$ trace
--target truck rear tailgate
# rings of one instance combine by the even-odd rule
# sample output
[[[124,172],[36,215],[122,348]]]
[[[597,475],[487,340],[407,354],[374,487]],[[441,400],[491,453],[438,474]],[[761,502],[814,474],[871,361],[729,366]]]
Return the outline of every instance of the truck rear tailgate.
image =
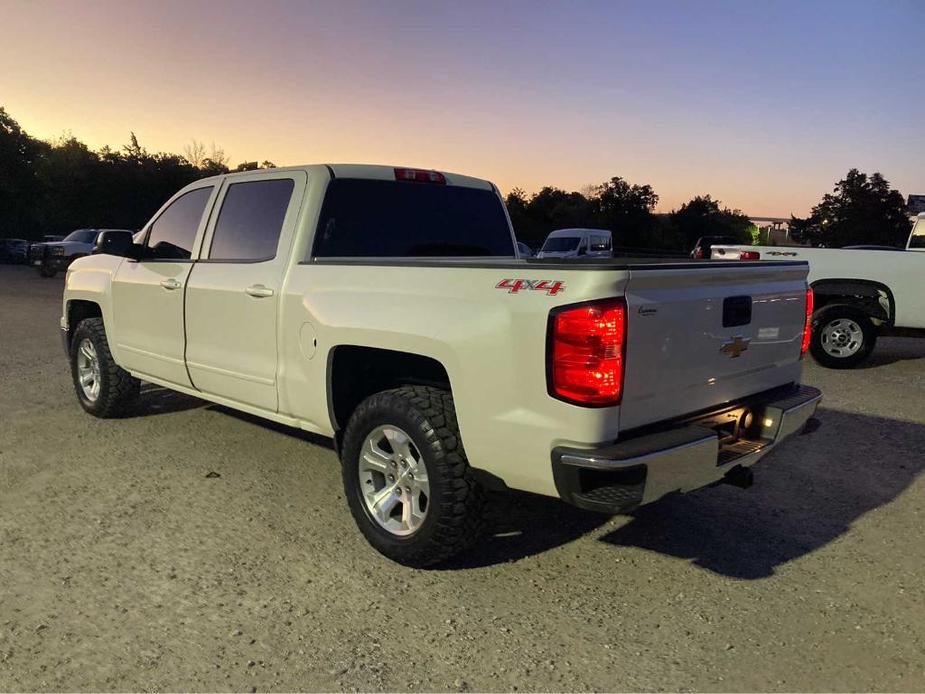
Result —
[[[800,354],[805,315],[807,264],[790,262],[732,264],[700,263],[670,265],[634,266],[626,289],[627,313],[627,340],[624,390],[620,416],[620,429],[625,430],[707,409],[798,380],[800,372]]]

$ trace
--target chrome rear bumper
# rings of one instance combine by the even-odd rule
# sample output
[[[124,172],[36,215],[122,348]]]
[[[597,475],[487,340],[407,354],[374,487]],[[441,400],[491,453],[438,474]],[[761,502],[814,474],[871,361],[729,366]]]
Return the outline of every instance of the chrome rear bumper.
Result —
[[[566,501],[579,507],[611,513],[620,512],[655,501],[668,493],[692,491],[738,474],[738,468],[749,468],[782,441],[802,429],[815,412],[822,395],[818,389],[800,385],[786,392],[779,391],[746,399],[742,402],[682,423],[645,433],[595,449],[558,447],[552,451],[553,472],[559,495]],[[751,425],[745,428],[731,423],[751,413]]]

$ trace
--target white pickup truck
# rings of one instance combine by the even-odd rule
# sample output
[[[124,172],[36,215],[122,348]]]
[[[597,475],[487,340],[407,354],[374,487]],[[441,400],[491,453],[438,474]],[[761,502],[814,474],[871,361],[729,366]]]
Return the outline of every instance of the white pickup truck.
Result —
[[[815,306],[810,350],[815,359],[828,368],[852,368],[865,360],[874,348],[878,334],[886,334],[925,337],[925,292],[922,287],[925,276],[925,213],[918,215],[909,237],[906,250],[883,247],[860,247],[841,249],[731,245],[713,245],[711,255],[713,260],[805,260],[810,264],[809,281],[814,292]]]
[[[225,175],[192,183],[169,200],[135,238],[121,232],[100,234],[95,254],[74,262],[68,272],[60,323],[77,396],[84,410],[99,417],[117,417],[130,407],[143,380],[335,439],[349,507],[366,539],[383,554],[407,565],[422,566],[441,561],[474,541],[482,524],[483,488],[514,488],[556,497],[585,508],[614,513],[718,482],[748,486],[751,465],[809,420],[822,395],[799,383],[808,334],[805,262],[748,264],[618,259],[551,261],[520,259],[501,196],[490,182],[448,173],[380,166],[318,165]]]

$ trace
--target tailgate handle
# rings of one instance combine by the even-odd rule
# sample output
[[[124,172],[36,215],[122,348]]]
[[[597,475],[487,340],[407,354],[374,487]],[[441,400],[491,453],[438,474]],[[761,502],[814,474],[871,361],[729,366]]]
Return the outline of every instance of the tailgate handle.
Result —
[[[749,296],[734,296],[725,298],[723,302],[723,327],[733,327],[747,325],[751,322],[752,314],[752,298]]]

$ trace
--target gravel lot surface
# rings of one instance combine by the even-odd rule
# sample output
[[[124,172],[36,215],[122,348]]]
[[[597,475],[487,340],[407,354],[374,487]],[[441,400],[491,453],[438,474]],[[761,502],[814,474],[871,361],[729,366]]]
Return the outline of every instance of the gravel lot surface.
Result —
[[[805,381],[826,392],[819,431],[796,438],[756,466],[756,485],[747,491],[725,486],[671,498],[629,516],[607,517],[581,512],[551,499],[515,494],[498,497],[491,536],[449,568],[416,572],[390,563],[370,549],[355,529],[342,496],[337,459],[326,441],[182,396],[151,388],[137,417],[102,422],[82,413],[75,398],[57,332],[62,279],[44,280],[26,267],[0,267],[0,690],[869,690],[925,690],[925,340],[883,339],[867,367],[849,372],[826,371],[808,361]]]

